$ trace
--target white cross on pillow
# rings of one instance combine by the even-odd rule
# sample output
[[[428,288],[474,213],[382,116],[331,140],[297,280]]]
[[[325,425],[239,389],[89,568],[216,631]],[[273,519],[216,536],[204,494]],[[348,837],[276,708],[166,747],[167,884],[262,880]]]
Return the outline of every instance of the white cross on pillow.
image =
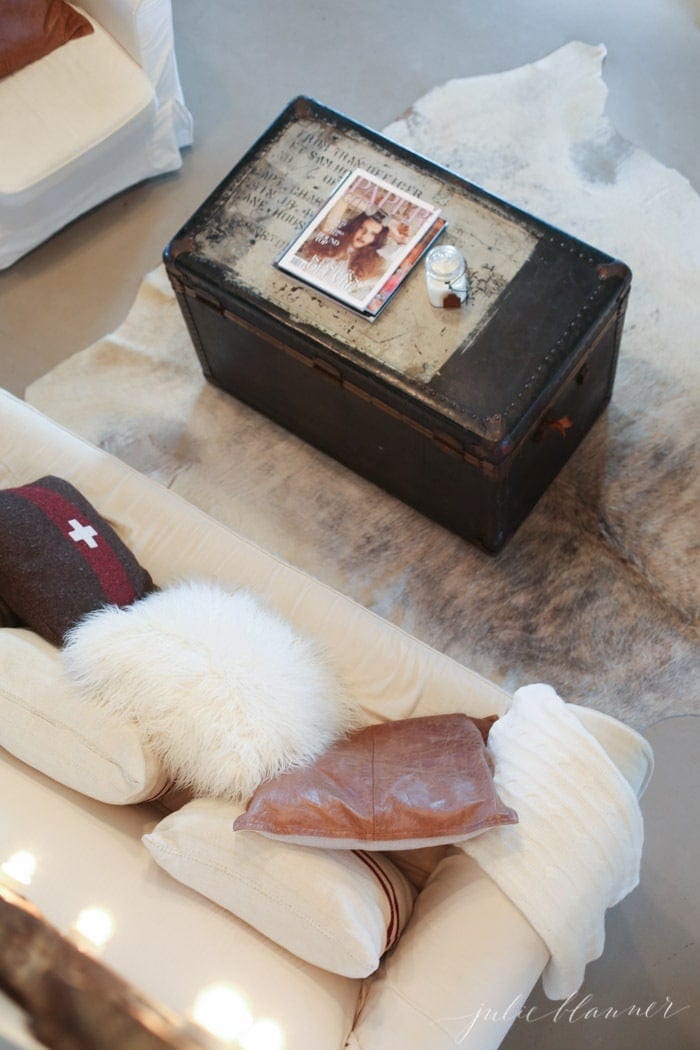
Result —
[[[70,519],[68,523],[74,529],[68,535],[73,541],[77,543],[82,541],[86,543],[89,548],[97,548],[97,543],[94,538],[98,535],[97,531],[90,525],[83,525],[75,519]]]

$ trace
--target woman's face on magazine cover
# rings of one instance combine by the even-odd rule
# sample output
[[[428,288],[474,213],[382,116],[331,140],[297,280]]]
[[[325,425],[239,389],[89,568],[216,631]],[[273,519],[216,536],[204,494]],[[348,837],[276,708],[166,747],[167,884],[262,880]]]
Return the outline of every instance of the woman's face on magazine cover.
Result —
[[[382,224],[376,220],[371,218],[366,218],[356,231],[352,238],[351,245],[352,249],[358,249],[372,244],[376,239],[382,230]]]

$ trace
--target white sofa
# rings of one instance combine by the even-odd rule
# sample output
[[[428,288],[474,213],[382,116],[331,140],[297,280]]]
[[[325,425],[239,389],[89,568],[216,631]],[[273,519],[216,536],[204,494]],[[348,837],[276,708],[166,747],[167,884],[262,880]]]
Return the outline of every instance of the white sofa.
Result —
[[[0,81],[0,270],[7,267],[76,217],[124,189],[144,179],[181,167],[180,148],[192,143],[192,118],[184,103],[175,60],[171,0],[86,0],[76,6],[92,21],[94,33],[68,43]]]
[[[549,959],[546,946],[522,914],[466,854],[443,858],[422,891],[400,942],[376,973],[364,982],[334,975],[304,963],[229,914],[182,886],[156,867],[140,840],[164,814],[158,803],[113,807],[78,795],[0,750],[0,861],[22,848],[40,858],[28,894],[53,924],[66,931],[85,905],[102,904],[115,916],[115,934],[105,947],[102,960],[146,993],[183,1015],[189,1012],[200,989],[223,981],[241,992],[253,1017],[271,1019],[283,1034],[285,1050],[371,1050],[394,1047],[439,1050],[457,1045],[482,1050],[498,1046],[516,1016],[509,1004],[527,996]],[[78,438],[7,393],[0,393],[0,487],[17,486],[47,474],[62,476],[77,486],[117,530],[160,586],[188,574],[216,578],[229,585],[248,587],[304,632],[322,640],[362,707],[373,716],[394,718],[459,710],[478,716],[503,712],[507,697],[499,688],[202,514],[173,493]],[[615,759],[636,792],[642,791],[651,770],[650,750],[642,738],[630,733]],[[466,1036],[464,1021],[485,1003],[501,1016],[474,1023]],[[582,710],[579,715],[593,733],[610,718]]]

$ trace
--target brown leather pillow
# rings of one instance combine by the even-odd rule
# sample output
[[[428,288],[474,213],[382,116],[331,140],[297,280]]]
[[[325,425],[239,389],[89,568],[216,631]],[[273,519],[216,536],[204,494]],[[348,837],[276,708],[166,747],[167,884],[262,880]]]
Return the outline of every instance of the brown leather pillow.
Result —
[[[0,490],[0,598],[19,619],[49,641],[60,645],[66,632],[84,615],[104,605],[129,605],[155,588],[151,578],[111,527],[79,491],[66,481],[55,477],[45,477],[22,487]]]
[[[517,823],[517,814],[498,799],[483,734],[492,720],[481,726],[462,713],[393,721],[370,726],[333,745],[315,763],[289,771],[259,786],[242,815],[233,823],[234,830],[254,830],[273,838],[327,848],[382,850],[417,848],[462,840],[495,826]]]
[[[91,23],[82,15],[63,0],[0,0],[0,77],[8,75],[41,58],[70,40],[90,34],[94,31]]]

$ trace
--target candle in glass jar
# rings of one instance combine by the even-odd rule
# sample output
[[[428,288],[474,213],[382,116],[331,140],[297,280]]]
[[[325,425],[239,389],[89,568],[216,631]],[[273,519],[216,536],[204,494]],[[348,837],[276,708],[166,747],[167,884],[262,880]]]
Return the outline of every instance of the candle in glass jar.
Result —
[[[425,263],[426,283],[429,301],[435,307],[457,307],[466,301],[468,293],[468,279],[465,259],[459,249],[451,245],[441,245],[429,251]]]

